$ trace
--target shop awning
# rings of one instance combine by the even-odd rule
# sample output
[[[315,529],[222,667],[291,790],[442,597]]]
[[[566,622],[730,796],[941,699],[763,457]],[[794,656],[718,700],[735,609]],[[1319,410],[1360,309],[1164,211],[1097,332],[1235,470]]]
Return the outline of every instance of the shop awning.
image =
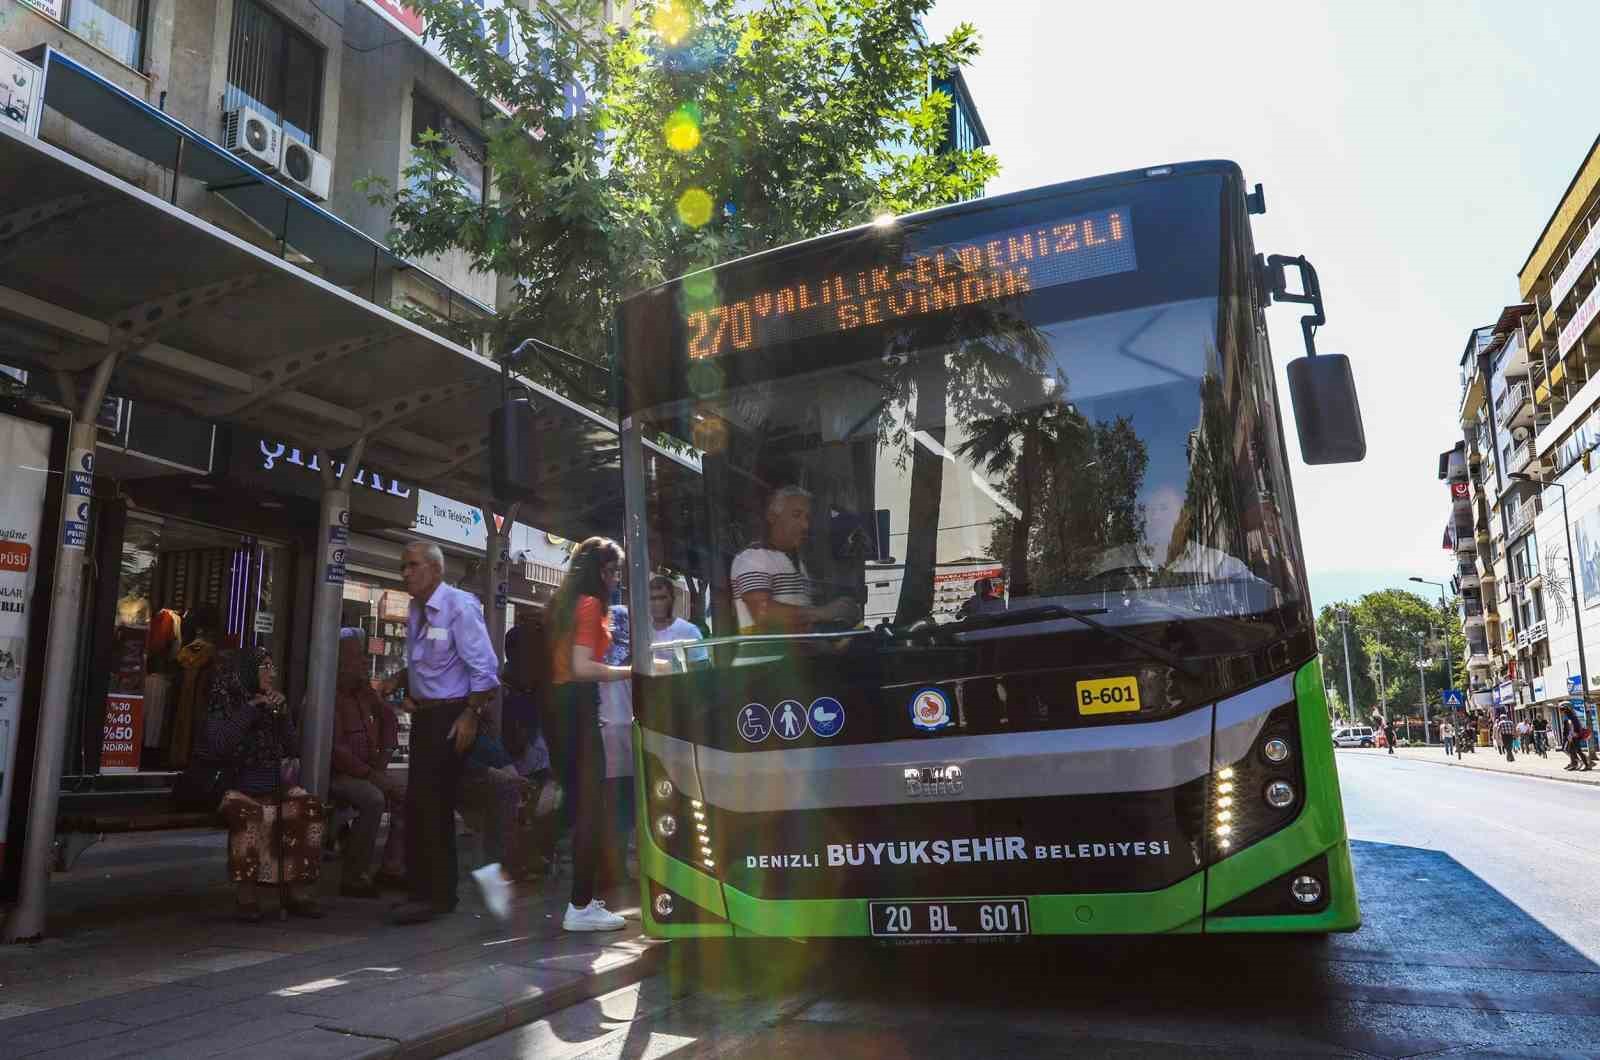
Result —
[[[110,392],[311,447],[343,452],[361,435],[369,438],[363,462],[402,480],[470,503],[491,502],[487,449],[489,414],[502,397],[498,365],[50,145],[0,128],[0,186],[9,190],[0,218],[0,337],[5,342],[4,360],[46,374],[89,369],[121,351]],[[545,479],[538,498],[518,518],[570,538],[622,532],[620,461],[615,423],[535,383],[517,378],[539,408]],[[657,477],[698,476],[692,458],[655,451]]]

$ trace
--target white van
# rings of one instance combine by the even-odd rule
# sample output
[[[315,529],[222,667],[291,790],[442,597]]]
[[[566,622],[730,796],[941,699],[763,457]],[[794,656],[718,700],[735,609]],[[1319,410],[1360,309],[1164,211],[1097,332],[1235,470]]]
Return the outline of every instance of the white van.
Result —
[[[1369,726],[1342,726],[1333,731],[1333,742],[1336,747],[1356,747],[1371,748],[1376,746],[1375,730]]]

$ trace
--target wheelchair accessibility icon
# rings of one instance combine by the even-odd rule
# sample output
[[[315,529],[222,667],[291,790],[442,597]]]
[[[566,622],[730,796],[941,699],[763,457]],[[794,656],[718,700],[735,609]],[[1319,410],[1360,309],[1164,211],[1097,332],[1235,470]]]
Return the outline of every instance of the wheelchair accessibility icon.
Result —
[[[762,743],[772,733],[772,723],[771,714],[764,705],[757,703],[746,704],[739,714],[737,723],[740,735],[747,742],[754,744]]]

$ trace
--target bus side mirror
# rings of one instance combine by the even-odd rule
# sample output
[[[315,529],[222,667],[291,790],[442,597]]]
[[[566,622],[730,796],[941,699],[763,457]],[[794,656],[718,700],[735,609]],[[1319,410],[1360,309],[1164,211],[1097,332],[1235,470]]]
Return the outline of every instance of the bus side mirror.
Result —
[[[504,503],[519,501],[539,502],[538,448],[534,409],[527,397],[515,397],[505,401],[491,413],[490,433],[491,482],[495,498]]]
[[[1337,353],[1301,357],[1289,363],[1287,373],[1292,403],[1305,463],[1313,465],[1362,461],[1366,454],[1366,442],[1358,398],[1348,357]]]

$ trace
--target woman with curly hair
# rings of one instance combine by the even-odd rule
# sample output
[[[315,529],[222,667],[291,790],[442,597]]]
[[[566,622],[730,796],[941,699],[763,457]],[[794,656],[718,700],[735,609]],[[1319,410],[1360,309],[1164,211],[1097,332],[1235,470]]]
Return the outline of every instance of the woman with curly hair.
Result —
[[[218,810],[229,826],[229,874],[238,887],[236,916],[245,922],[260,922],[262,914],[255,886],[284,882],[288,888],[282,905],[290,914],[315,918],[324,915],[314,896],[320,865],[324,817],[322,803],[299,786],[286,787],[283,776],[284,762],[297,746],[296,727],[286,708],[284,696],[275,687],[278,669],[265,648],[242,648],[218,667],[208,698],[207,743],[212,758],[232,763],[236,772]]]

